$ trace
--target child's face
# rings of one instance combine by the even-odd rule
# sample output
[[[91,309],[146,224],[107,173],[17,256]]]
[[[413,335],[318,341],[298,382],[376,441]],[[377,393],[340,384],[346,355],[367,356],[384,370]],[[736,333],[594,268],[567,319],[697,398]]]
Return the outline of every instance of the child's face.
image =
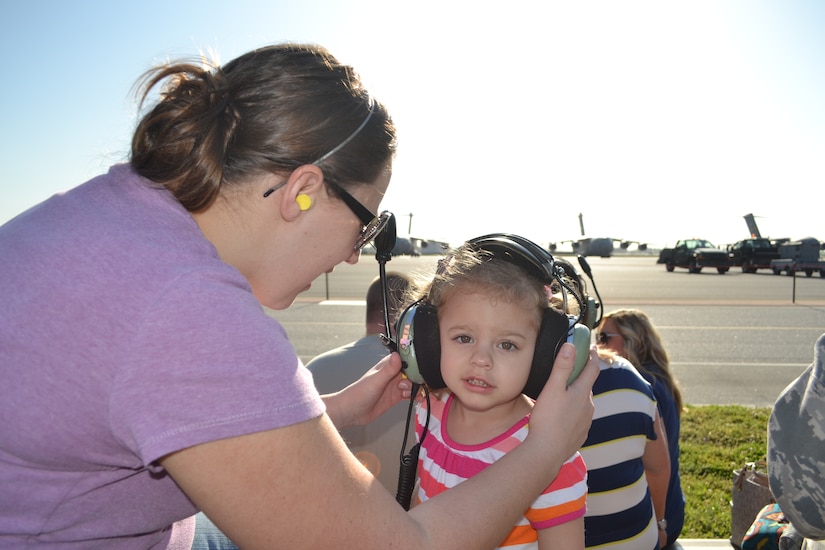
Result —
[[[439,306],[439,323],[441,347],[441,373],[448,387],[465,406],[485,410],[510,401],[520,396],[528,377],[533,357],[538,330],[538,313],[535,308],[520,302],[509,302],[476,292],[466,293],[458,291],[453,293],[445,303]]]

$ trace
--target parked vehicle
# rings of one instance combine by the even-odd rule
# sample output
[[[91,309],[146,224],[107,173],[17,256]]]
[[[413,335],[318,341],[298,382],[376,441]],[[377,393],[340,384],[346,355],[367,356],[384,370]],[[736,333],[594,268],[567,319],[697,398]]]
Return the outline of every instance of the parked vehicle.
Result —
[[[703,268],[707,267],[716,269],[719,274],[727,273],[732,265],[728,252],[717,247],[709,241],[702,239],[677,240],[676,247],[661,249],[657,263],[664,263],[667,271],[672,272],[676,267],[687,268],[690,273],[700,273]]]
[[[772,260],[780,258],[779,247],[777,243],[766,238],[752,238],[739,241],[728,247],[728,252],[732,266],[741,266],[742,273],[756,273],[758,269],[770,269]]]
[[[804,272],[807,277],[811,277],[817,271],[821,277],[825,279],[825,262],[821,257],[822,244],[816,239],[811,237],[781,244],[779,250],[780,258],[771,261],[770,266],[774,274],[778,275],[783,272],[787,275],[792,276],[797,272]]]

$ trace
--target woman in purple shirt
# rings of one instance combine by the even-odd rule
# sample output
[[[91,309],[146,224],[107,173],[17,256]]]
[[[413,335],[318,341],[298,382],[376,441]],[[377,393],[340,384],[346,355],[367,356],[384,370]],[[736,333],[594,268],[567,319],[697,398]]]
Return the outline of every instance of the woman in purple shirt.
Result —
[[[584,440],[593,410],[589,392],[596,375],[595,361],[567,391],[564,386],[573,360],[568,350],[561,353],[553,376],[536,405],[529,440],[482,476],[407,513],[347,449],[336,428],[367,422],[409,394],[398,355],[393,353],[344,391],[321,398],[283,330],[260,306],[285,309],[313,280],[342,262],[357,263],[361,248],[383,228],[387,215],[375,216],[390,180],[396,130],[385,108],[365,91],[356,73],[320,47],[293,44],[266,47],[243,55],[221,67],[177,62],[149,72],[142,86],[143,102],[150,103],[134,134],[129,162],[36,206],[0,227],[0,454],[0,547],[107,548],[190,548],[196,513],[201,509],[236,543],[245,548],[475,548],[494,545]],[[564,426],[550,420],[565,416]]]

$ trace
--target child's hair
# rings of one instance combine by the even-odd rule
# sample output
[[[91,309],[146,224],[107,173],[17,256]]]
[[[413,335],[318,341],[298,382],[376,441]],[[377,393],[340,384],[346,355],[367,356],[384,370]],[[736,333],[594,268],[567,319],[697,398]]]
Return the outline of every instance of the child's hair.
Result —
[[[604,320],[610,319],[614,321],[617,330],[624,339],[623,355],[641,372],[650,376],[663,383],[673,395],[676,406],[677,413],[681,414],[683,403],[679,384],[669,368],[669,357],[658,332],[649,318],[643,311],[636,309],[620,309],[604,315]]]
[[[563,289],[561,283],[556,280],[551,286],[552,294],[552,305],[570,315],[578,315],[583,314],[582,307],[585,303],[583,298],[586,294],[586,283],[580,276],[574,266],[568,261],[562,258],[554,258],[557,269],[566,286]],[[575,297],[568,296],[571,292],[575,293]]]
[[[496,259],[488,252],[463,244],[440,261],[434,277],[426,283],[419,286],[421,290],[416,299],[425,298],[427,302],[437,308],[447,302],[455,292],[479,292],[497,294],[501,300],[509,302],[518,302],[535,305],[536,327],[540,325],[543,311],[549,307],[548,290],[542,282],[514,264],[504,260]]]

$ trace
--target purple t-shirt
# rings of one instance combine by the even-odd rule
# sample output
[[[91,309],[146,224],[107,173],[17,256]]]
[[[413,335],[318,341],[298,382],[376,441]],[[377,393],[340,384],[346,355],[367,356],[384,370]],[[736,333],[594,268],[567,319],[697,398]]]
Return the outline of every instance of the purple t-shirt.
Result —
[[[198,511],[156,461],[167,454],[200,443],[293,424],[321,415],[324,408],[308,372],[301,364],[281,325],[265,314],[242,274],[219,259],[215,249],[172,195],[134,174],[129,165],[116,165],[109,173],[47,200],[0,227],[0,497],[0,548],[31,543],[59,548],[162,548],[191,541],[193,522],[180,522]]]

